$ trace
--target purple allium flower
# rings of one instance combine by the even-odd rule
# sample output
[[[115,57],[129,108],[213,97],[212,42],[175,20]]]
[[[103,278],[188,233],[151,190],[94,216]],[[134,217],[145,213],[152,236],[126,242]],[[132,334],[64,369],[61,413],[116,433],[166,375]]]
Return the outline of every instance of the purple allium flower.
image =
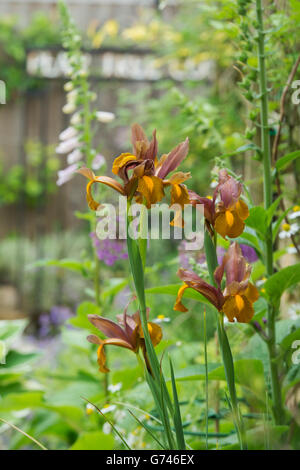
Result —
[[[99,240],[93,231],[90,235],[93,241],[94,247],[96,248],[96,252],[99,260],[103,261],[107,266],[111,266],[115,264],[115,262],[121,259],[127,259],[128,255],[126,251],[126,246],[124,240],[113,240],[109,239]]]
[[[252,263],[258,260],[258,257],[256,252],[255,249],[248,245],[242,244],[240,244],[240,249],[241,247],[242,254],[249,263]]]
[[[62,324],[72,316],[72,312],[71,311],[68,307],[60,306],[53,306],[50,311],[50,315],[49,315],[51,323],[54,326],[58,326]]]

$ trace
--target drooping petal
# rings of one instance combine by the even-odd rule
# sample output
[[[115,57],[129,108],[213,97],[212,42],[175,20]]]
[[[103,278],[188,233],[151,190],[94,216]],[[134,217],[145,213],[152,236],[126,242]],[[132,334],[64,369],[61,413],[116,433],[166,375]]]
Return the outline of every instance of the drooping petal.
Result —
[[[202,280],[199,276],[192,272],[187,270],[179,269],[177,274],[183,281],[187,286],[192,288],[203,295],[213,305],[219,310],[220,310],[224,302],[224,298],[222,293],[219,288],[215,288],[215,287]]]
[[[106,373],[110,371],[107,367],[106,364],[106,357],[104,349],[105,346],[110,345],[118,346],[133,351],[131,344],[123,340],[116,338],[110,338],[112,339],[107,339],[102,341],[98,348],[97,353],[99,368],[100,372]]]
[[[246,289],[244,293],[245,297],[252,303],[256,302],[257,301],[259,297],[259,293],[257,289],[252,283],[248,283],[248,287]]]
[[[101,183],[106,185],[110,187],[115,190],[122,195],[126,195],[125,191],[121,184],[114,180],[114,179],[107,176],[97,176],[97,177],[89,182],[87,186],[86,193],[87,191],[87,200],[89,207],[93,210],[97,210],[101,204],[94,200],[91,190],[93,184],[96,183]]]
[[[111,370],[107,368],[106,363],[106,357],[103,341],[99,346],[97,350],[97,360],[99,367],[100,372],[105,373],[111,372],[109,371]]]
[[[180,206],[175,211],[175,215],[173,220],[169,223],[173,226],[182,227],[184,226],[184,220],[183,222],[182,212],[184,208],[184,206],[189,204],[189,196],[188,191],[185,185],[181,184],[172,184],[171,193],[171,206],[175,205],[176,206]]]
[[[168,156],[164,161],[161,166],[157,174],[158,178],[164,179],[168,174],[176,169],[184,159],[187,156],[189,148],[189,141],[187,137],[186,140],[173,149],[168,155]]]
[[[92,315],[88,315],[88,320],[98,329],[106,336],[109,338],[118,338],[128,342],[128,338],[124,330],[118,324],[107,318],[105,318],[94,314]]]
[[[176,300],[173,308],[175,311],[186,312],[189,310],[183,305],[181,301],[185,291],[189,286],[185,284],[178,290],[178,291]]]
[[[227,236],[230,238],[236,238],[241,235],[244,229],[245,224],[238,214],[235,210],[226,210],[217,212],[214,224],[215,229],[225,240]]]
[[[152,322],[148,322],[147,325],[148,325],[148,329],[152,343],[154,347],[159,344],[163,336],[161,327],[157,324]],[[143,332],[141,335],[142,338],[144,338]]]
[[[247,204],[241,199],[239,199],[235,205],[235,210],[240,218],[244,221],[245,220],[249,217],[249,210]]]
[[[188,191],[185,185],[179,184],[172,184],[171,193],[171,205],[175,204],[179,204],[183,209],[185,205],[189,204],[189,196]]]
[[[254,310],[252,304],[245,295],[241,295],[237,294],[232,296],[227,297],[222,308],[222,310],[225,314],[230,322],[234,322],[235,317],[238,322],[243,323],[249,323],[252,318],[254,314]]]
[[[142,194],[146,201],[147,208],[150,208],[152,204],[155,204],[160,201],[164,196],[164,192],[163,183],[161,179],[155,176],[146,176],[146,175],[141,178],[139,178],[137,190],[140,194]]]

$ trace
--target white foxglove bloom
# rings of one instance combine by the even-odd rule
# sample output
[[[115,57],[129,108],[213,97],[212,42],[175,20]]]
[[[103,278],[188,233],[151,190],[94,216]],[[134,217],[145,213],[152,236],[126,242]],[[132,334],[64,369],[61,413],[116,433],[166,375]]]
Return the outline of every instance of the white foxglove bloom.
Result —
[[[65,83],[64,86],[64,90],[67,92],[69,92],[73,90],[73,83],[70,81],[69,81]]]
[[[81,160],[83,156],[81,151],[79,149],[75,149],[68,155],[67,160],[68,164],[71,165]]]
[[[76,109],[76,108],[75,104],[71,103],[68,103],[63,106],[62,110],[64,114],[72,114]]]
[[[115,114],[111,112],[100,111],[96,112],[97,121],[104,123],[108,123],[114,120],[115,118]]]
[[[93,170],[97,170],[101,168],[106,162],[105,157],[103,155],[99,154],[97,155],[96,155],[92,162],[91,167]]]
[[[78,97],[78,90],[75,89],[67,93],[66,98],[67,98],[67,102],[70,104],[72,104],[76,105],[76,101]]]
[[[70,122],[73,126],[76,125],[80,124],[81,120],[81,117],[79,112],[75,112],[77,113],[74,113],[70,120]]]
[[[65,154],[71,152],[80,145],[77,137],[74,137],[72,138],[61,142],[56,149],[56,153],[59,154]]]
[[[296,234],[299,230],[299,226],[297,223],[291,224],[286,223],[282,225],[282,230],[279,234],[279,238],[281,239],[290,238],[292,234],[293,235]]]
[[[72,138],[76,136],[77,132],[75,128],[71,126],[60,133],[59,138],[60,140],[64,141]]]
[[[59,187],[60,186],[64,184],[72,179],[78,167],[77,163],[72,165],[62,170],[58,171],[58,179],[56,183]]]

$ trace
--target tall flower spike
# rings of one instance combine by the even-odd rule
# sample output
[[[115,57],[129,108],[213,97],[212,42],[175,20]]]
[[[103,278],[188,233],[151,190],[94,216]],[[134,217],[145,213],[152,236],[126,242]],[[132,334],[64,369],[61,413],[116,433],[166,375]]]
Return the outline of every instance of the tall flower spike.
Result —
[[[191,288],[202,294],[219,312],[223,312],[231,323],[235,318],[238,322],[245,323],[249,323],[254,314],[253,303],[258,299],[259,295],[256,288],[249,280],[251,269],[247,264],[243,256],[239,246],[236,242],[231,244],[227,252],[224,256],[221,264],[215,271],[214,276],[216,281],[217,287],[212,286],[203,280],[193,272],[181,269],[178,272],[178,276],[184,281],[184,285],[179,289],[174,307],[174,310],[184,312],[188,311],[181,301],[184,293],[187,288]],[[226,274],[226,285],[223,291],[221,285],[224,274]]]
[[[169,173],[176,169],[186,156],[188,152],[189,143],[187,139],[176,147],[168,154],[162,156],[159,161],[157,157],[158,147],[155,129],[150,143],[142,128],[137,124],[132,125],[132,137],[133,153],[123,153],[114,160],[112,168],[112,172],[122,180],[123,185],[108,176],[95,176],[93,172],[85,167],[77,171],[86,177],[90,180],[87,186],[87,198],[89,206],[92,210],[97,210],[99,203],[94,200],[91,191],[93,183],[100,183],[108,185],[123,195],[129,197],[135,197],[136,201],[141,203],[145,200],[148,209],[151,205],[160,201],[165,195],[164,188],[171,186],[171,204],[178,204],[182,207],[189,202],[188,192],[183,182],[190,178],[190,173],[185,173],[179,172],[172,175],[169,179],[165,179]]]
[[[233,178],[228,174],[227,170],[224,169],[219,172],[219,182],[214,192],[213,199],[205,198],[198,196],[195,192],[189,191],[190,200],[193,205],[200,204],[204,204],[204,213],[208,230],[212,233],[214,228],[223,238],[237,238],[243,232],[245,225],[245,221],[249,215],[249,211],[247,205],[240,197],[242,190],[242,184]]]
[[[98,359],[99,369],[103,373],[110,372],[106,365],[106,357],[104,347],[107,345],[113,345],[128,349],[137,354],[140,348],[141,348],[145,361],[145,363],[150,373],[151,371],[147,355],[142,327],[139,313],[137,312],[131,316],[127,314],[125,308],[123,315],[118,315],[117,318],[118,323],[112,321],[112,320],[96,315],[88,315],[89,321],[108,338],[104,340],[95,335],[90,335],[87,337],[88,341],[98,345],[97,355]],[[148,327],[152,343],[155,347],[162,340],[162,331],[159,325],[148,321]]]

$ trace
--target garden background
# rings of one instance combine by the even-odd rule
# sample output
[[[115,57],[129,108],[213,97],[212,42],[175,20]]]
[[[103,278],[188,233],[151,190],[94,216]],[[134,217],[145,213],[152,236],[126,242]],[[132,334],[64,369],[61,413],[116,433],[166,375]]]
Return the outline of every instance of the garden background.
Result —
[[[60,133],[69,127],[71,113],[66,108],[67,59],[63,46],[64,26],[56,1],[10,1],[0,0],[0,79],[6,84],[6,103],[0,105],[0,416],[0,449],[36,449],[40,443],[48,449],[101,449],[124,448],[124,442],[113,432],[105,416],[115,425],[133,449],[153,448],[153,441],[146,429],[160,433],[153,402],[132,355],[111,347],[108,358],[111,371],[106,377],[98,371],[95,348],[85,340],[90,328],[86,314],[99,314],[114,319],[129,300],[132,287],[125,245],[96,247],[98,260],[93,260],[93,248],[85,195],[85,184],[81,176],[56,175],[67,166],[65,156],[57,151]],[[236,1],[69,0],[66,4],[82,38],[82,53],[88,65],[92,108],[103,113],[94,127],[93,144],[108,176],[114,157],[130,149],[130,126],[138,121],[149,135],[157,128],[160,155],[167,152],[188,136],[191,150],[181,168],[192,173],[190,188],[204,196],[213,193],[220,168],[226,167],[241,177],[255,204],[261,205],[263,197],[260,145],[255,69],[257,60],[251,41],[242,40],[243,21]],[[238,441],[229,414],[213,309],[206,304],[206,325],[203,319],[203,304],[191,300],[189,313],[174,312],[176,272],[180,266],[188,266],[202,273],[204,252],[188,254],[177,240],[151,241],[151,255],[147,273],[148,303],[152,317],[163,327],[163,340],[157,348],[159,355],[167,347],[174,363],[187,443],[193,448],[238,448]],[[234,323],[228,326],[228,334],[235,358],[238,392],[249,431],[251,448],[299,448],[300,439],[299,390],[299,365],[292,362],[291,342],[300,339],[299,291],[293,286],[283,294],[278,322],[278,342],[281,346],[283,395],[289,419],[288,425],[269,427],[270,412],[267,353],[256,325]],[[270,139],[273,147],[281,118],[281,96],[300,51],[297,34],[300,18],[300,6],[296,0],[264,2],[270,14],[266,19],[270,34],[267,44],[268,77],[270,88]],[[284,268],[297,263],[299,195],[299,159],[289,160],[274,187],[281,213],[275,215],[279,236],[274,246],[276,268]],[[287,92],[278,157],[299,150],[299,107],[292,102],[292,87]],[[252,265],[252,278],[262,293],[255,311],[261,330],[266,311],[264,296],[265,269],[246,236],[241,241]],[[205,405],[204,330],[206,330],[209,362],[209,427],[205,428]],[[100,304],[95,297],[93,269],[100,265],[98,281]],[[85,399],[97,404],[104,414],[99,414]],[[253,74],[244,71],[245,54]],[[127,409],[136,414],[146,427],[134,419]],[[250,231],[260,225],[254,217]],[[116,200],[105,192],[106,203]],[[300,78],[300,66],[292,79]]]

